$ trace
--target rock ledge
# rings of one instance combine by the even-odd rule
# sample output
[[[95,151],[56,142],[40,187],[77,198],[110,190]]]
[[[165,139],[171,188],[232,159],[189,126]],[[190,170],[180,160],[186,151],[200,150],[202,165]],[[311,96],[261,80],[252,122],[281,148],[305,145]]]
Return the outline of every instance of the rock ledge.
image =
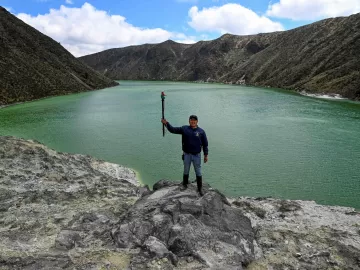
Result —
[[[59,153],[37,142],[9,137],[0,137],[0,270],[29,269],[197,269],[360,269],[360,213],[352,208],[320,205],[310,201],[295,201],[266,198],[228,198],[205,184],[205,195],[200,197],[193,183],[185,190],[181,190],[179,184],[164,179],[155,184],[152,191],[145,187],[140,187],[133,170],[95,159],[88,156]]]

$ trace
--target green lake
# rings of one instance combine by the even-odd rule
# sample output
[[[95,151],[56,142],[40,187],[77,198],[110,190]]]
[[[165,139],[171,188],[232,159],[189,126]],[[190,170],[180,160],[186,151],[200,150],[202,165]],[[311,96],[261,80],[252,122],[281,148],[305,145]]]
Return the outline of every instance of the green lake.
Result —
[[[182,178],[181,136],[168,133],[162,137],[160,92],[164,90],[167,95],[165,117],[174,126],[187,125],[189,114],[196,114],[199,118],[199,126],[206,131],[209,142],[209,162],[203,165],[204,180],[228,196],[271,196],[277,198],[311,200],[324,204],[350,206],[360,209],[360,104],[348,101],[328,100],[302,96],[291,92],[273,89],[216,84],[122,81],[120,86],[92,92],[50,98],[8,107],[0,109],[0,135],[8,135],[37,140],[58,151],[65,152],[86,154],[111,162],[120,164],[134,169],[143,183],[151,186],[160,179],[169,179],[180,182]],[[190,179],[196,178],[192,167]]]

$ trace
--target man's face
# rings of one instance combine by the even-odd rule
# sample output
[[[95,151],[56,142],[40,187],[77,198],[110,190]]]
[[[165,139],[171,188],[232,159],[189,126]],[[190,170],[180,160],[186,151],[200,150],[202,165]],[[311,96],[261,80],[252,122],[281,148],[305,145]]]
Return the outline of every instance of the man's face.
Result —
[[[189,123],[192,128],[193,128],[197,127],[198,121],[198,120],[193,119],[189,119]]]

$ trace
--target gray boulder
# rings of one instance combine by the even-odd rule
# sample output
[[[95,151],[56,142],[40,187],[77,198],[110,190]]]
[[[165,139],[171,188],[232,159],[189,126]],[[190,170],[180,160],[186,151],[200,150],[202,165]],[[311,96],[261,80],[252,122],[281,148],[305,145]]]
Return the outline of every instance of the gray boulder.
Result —
[[[73,231],[65,230],[59,233],[55,241],[55,247],[59,249],[68,250],[69,250],[75,247],[76,243],[79,243],[81,240],[81,238],[79,234]]]
[[[254,260],[254,235],[250,220],[242,214],[241,210],[231,207],[228,201],[221,193],[206,186],[204,189],[205,195],[201,197],[197,192],[196,185],[190,184],[185,191],[181,191],[180,185],[166,180],[162,180],[154,185],[154,191],[144,196],[131,207],[112,233],[113,237],[118,248],[141,248],[144,252],[145,259],[141,261],[142,264],[155,259],[167,258],[176,266],[179,258],[184,258],[188,261],[194,260],[206,267],[228,269],[240,269]]]

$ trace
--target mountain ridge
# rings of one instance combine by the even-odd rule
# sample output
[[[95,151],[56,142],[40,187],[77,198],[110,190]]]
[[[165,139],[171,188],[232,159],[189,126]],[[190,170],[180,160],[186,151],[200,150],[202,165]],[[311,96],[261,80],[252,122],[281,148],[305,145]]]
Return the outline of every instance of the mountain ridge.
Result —
[[[215,82],[264,86],[316,93],[329,94],[339,94],[349,99],[360,100],[360,62],[356,59],[360,59],[360,13],[346,17],[340,17],[327,19],[286,31],[242,36],[226,34],[212,41],[200,41],[194,44],[181,44],[170,40],[157,44],[149,44],[111,49],[78,58],[101,73],[113,79],[120,80],[158,80]]]

